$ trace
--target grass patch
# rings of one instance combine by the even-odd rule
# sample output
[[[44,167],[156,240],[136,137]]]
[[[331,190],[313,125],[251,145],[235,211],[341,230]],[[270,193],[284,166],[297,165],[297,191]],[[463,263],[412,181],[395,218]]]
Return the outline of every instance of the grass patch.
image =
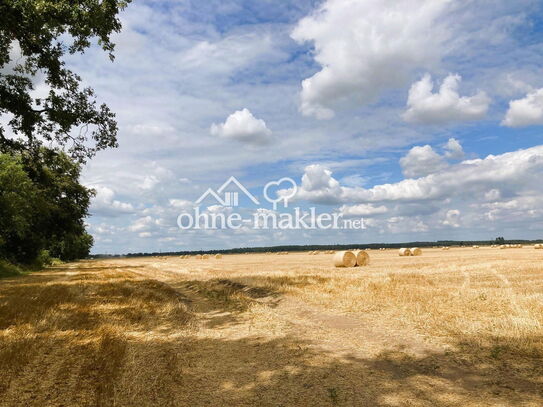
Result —
[[[24,271],[19,267],[15,265],[4,260],[0,260],[0,278],[4,278],[17,276],[25,274],[24,273]]]

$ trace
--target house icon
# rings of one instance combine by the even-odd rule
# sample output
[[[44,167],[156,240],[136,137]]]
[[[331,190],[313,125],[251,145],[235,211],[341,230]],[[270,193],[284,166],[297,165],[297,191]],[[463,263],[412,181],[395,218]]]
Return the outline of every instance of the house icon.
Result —
[[[234,207],[239,206],[239,192],[222,192],[232,184],[234,185],[250,199],[254,204],[259,205],[259,201],[234,177],[232,176],[216,191],[212,190],[214,189],[208,188],[198,199],[195,203],[199,204],[209,196],[212,196],[218,202],[223,206]],[[224,198],[220,195],[224,195]]]

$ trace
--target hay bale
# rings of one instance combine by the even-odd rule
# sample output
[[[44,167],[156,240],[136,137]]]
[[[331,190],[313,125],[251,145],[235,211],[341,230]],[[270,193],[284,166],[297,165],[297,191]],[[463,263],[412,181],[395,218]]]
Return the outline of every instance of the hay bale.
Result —
[[[420,248],[417,247],[409,249],[411,256],[418,256],[422,255],[422,250]]]
[[[355,267],[357,263],[357,258],[355,254],[351,251],[338,251],[340,252],[336,252],[333,258],[334,266],[337,267]]]
[[[222,258],[222,254],[218,253],[214,255],[215,259],[221,259]]]
[[[209,254],[205,254],[200,258],[205,259],[209,259]]]
[[[399,256],[411,256],[411,251],[407,248],[400,248],[399,251]]]
[[[356,265],[359,266],[364,266],[369,265],[369,261],[370,261],[369,255],[366,251],[362,250],[358,250],[354,252],[354,253],[356,257]]]
[[[474,249],[478,249],[481,248],[477,245],[473,245],[472,248]]]
[[[543,249],[543,244],[535,244],[534,247],[534,249]]]

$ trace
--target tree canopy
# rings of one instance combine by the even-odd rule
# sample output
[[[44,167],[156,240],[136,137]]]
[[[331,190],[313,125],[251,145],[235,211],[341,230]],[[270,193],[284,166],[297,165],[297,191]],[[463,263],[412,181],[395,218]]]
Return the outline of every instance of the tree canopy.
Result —
[[[0,5],[0,117],[7,118],[7,124],[0,122],[0,151],[5,152],[13,151],[34,150],[47,143],[67,151],[71,157],[81,162],[93,156],[98,150],[117,146],[117,125],[114,114],[106,104],[97,105],[93,88],[81,88],[81,78],[66,67],[62,57],[66,54],[82,53],[95,41],[113,59],[114,45],[110,38],[111,34],[120,31],[121,25],[118,14],[131,0],[1,0]],[[46,97],[35,97],[35,84],[43,82],[49,90]]]
[[[84,220],[88,213],[88,208],[93,192],[79,183],[81,166],[69,158],[66,154],[43,148],[40,152],[40,161],[24,153],[14,155],[0,154],[0,236],[0,257],[15,262],[28,263],[35,259],[42,250],[47,250],[51,256],[66,260],[71,260],[87,256],[92,245],[92,237],[85,232]]]

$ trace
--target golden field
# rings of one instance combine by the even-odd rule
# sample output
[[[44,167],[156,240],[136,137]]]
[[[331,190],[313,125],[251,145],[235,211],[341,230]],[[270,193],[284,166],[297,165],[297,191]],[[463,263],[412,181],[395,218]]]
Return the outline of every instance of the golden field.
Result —
[[[362,268],[333,268],[331,254],[291,253],[287,255],[247,254],[205,259],[171,257],[86,261],[49,269],[23,277],[0,280],[0,406],[410,406],[543,406],[543,252],[530,247],[502,250],[482,247],[477,251],[471,248],[424,249],[421,257],[399,257],[397,250],[370,251],[370,265]]]

